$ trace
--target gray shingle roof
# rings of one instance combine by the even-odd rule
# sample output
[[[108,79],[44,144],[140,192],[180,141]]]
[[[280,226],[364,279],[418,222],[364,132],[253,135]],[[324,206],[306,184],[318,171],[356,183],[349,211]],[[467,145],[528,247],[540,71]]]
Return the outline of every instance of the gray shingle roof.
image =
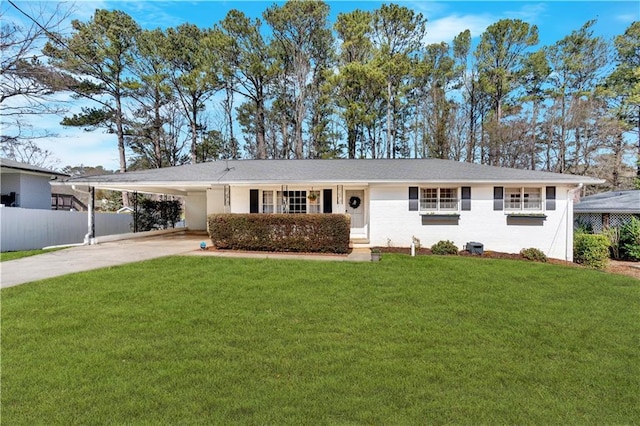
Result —
[[[454,161],[433,159],[357,160],[337,159],[333,160],[224,160],[206,163],[99,176],[72,178],[66,181],[70,183],[112,186],[135,184],[151,185],[222,184],[245,184],[258,183],[289,184],[307,182],[330,183],[372,183],[427,182],[472,183],[525,183],[530,182],[556,184],[600,184],[602,180],[581,176],[504,168]]]
[[[69,176],[69,175],[41,167],[31,165],[27,163],[20,162],[13,160],[4,158],[0,158],[0,166],[4,169],[11,169],[32,172],[46,174],[50,175],[65,176]]]
[[[574,213],[631,213],[640,214],[640,190],[629,190],[627,191],[619,191],[607,192],[584,197],[580,201],[574,205]]]

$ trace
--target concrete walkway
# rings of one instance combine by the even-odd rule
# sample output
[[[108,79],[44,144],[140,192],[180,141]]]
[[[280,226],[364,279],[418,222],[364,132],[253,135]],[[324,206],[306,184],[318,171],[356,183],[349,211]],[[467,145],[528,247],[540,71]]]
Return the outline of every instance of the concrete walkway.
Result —
[[[370,249],[355,249],[348,255],[279,254],[273,253],[241,252],[200,250],[200,242],[204,241],[209,245],[210,241],[206,235],[196,233],[180,232],[156,236],[103,242],[93,245],[72,247],[61,250],[0,263],[0,288],[6,288],[38,280],[60,276],[67,274],[146,260],[165,256],[182,255],[284,259],[295,259],[343,261],[371,261]]]

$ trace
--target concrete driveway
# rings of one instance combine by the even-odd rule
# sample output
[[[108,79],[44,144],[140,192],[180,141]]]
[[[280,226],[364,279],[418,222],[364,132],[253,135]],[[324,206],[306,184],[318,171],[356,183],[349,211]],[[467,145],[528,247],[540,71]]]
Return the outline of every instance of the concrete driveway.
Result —
[[[183,232],[169,234],[104,242],[93,245],[72,247],[61,250],[0,263],[0,288],[10,287],[29,282],[63,275],[67,274],[151,259],[165,256],[185,254],[199,250],[200,241],[210,242],[206,235]]]
[[[6,288],[38,280],[60,276],[67,274],[135,262],[172,255],[196,255],[228,257],[277,258],[300,258],[314,260],[371,261],[370,249],[354,249],[350,255],[307,255],[263,253],[250,253],[200,250],[200,244],[203,240],[209,245],[210,241],[207,235],[202,233],[190,233],[185,231],[154,236],[142,237],[103,242],[93,245],[72,247],[61,250],[0,263],[0,288]]]

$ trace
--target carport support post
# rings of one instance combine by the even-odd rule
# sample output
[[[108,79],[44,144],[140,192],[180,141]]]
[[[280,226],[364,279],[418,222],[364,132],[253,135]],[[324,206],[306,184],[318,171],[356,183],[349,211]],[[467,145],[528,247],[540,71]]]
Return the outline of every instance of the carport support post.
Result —
[[[95,240],[95,187],[89,187],[88,196],[89,194],[89,199],[87,204],[88,220],[88,231],[85,237],[85,244],[94,244]]]
[[[134,198],[134,208],[133,213],[134,225],[133,223],[134,228],[133,232],[136,233],[138,232],[138,194],[135,190],[133,194]]]

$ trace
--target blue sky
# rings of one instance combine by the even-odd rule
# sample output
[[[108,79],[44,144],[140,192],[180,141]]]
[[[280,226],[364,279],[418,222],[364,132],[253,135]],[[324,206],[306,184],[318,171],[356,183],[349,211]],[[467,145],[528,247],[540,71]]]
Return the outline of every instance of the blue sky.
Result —
[[[640,20],[640,1],[628,1],[402,1],[394,2],[422,13],[427,19],[427,37],[424,43],[450,42],[457,34],[469,28],[475,41],[489,25],[503,18],[520,19],[539,27],[540,46],[552,44],[579,28],[588,20],[596,19],[595,34],[609,40],[622,33],[633,21]],[[96,9],[122,10],[131,16],[145,29],[166,28],[188,22],[206,28],[223,19],[230,9],[239,9],[250,17],[259,18],[265,9],[273,4],[283,4],[283,2],[265,1],[151,1],[137,0],[133,1],[76,1],[73,17],[82,21],[88,21]],[[102,165],[108,169],[118,169],[115,135],[104,134],[100,130],[90,133],[57,127],[60,118],[53,117],[39,122],[53,128],[61,137],[42,143],[43,148],[50,150],[59,161],[57,166],[74,165]],[[356,9],[373,10],[388,2],[376,1],[344,1],[327,1],[330,7],[330,19],[333,23],[338,14]],[[35,6],[36,2],[16,1],[19,6],[28,12]],[[10,9],[6,16],[9,19],[24,19]],[[4,1],[3,10],[8,6]]]

